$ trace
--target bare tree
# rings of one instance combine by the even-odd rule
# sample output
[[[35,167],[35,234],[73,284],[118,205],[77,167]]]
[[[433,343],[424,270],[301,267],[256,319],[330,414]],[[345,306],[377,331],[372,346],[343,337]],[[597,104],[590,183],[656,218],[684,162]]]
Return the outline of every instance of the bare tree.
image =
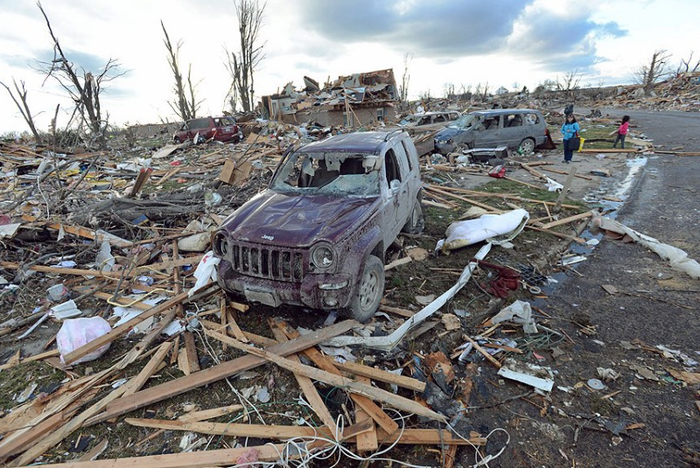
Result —
[[[188,68],[187,85],[188,89],[186,89],[183,77],[180,71],[178,56],[182,41],[179,41],[174,48],[166,29],[162,21],[160,22],[165,36],[164,43],[168,52],[168,63],[174,76],[175,83],[173,91],[175,95],[175,102],[168,102],[169,105],[180,119],[186,121],[195,118],[200,102],[196,102],[195,91],[195,86],[193,86],[191,79],[191,64]]]
[[[16,93],[16,97],[13,92],[5,83],[1,82],[0,83],[7,91],[25,120],[35,138],[37,144],[41,144],[42,140],[41,136],[37,130],[31,113],[29,107],[27,99],[27,92],[24,81],[20,81],[21,89],[13,77],[13,82]]]
[[[42,63],[42,70],[49,76],[54,78],[65,89],[76,106],[77,111],[81,118],[81,125],[87,125],[92,137],[98,144],[100,148],[106,147],[105,133],[109,117],[108,112],[103,118],[100,99],[103,88],[102,84],[124,74],[122,73],[115,73],[119,66],[118,62],[110,58],[99,73],[95,74],[82,68],[78,71],[73,63],[68,60],[60,44],[53,31],[47,15],[39,2],[37,4],[45,20],[53,41],[54,57],[50,63]]]
[[[694,65],[692,63],[693,59],[694,51],[691,51],[690,55],[687,61],[682,59],[680,64],[679,64],[675,74],[677,76],[683,73],[696,72],[700,67],[700,59],[697,60]]]
[[[582,75],[577,69],[569,72],[560,80],[557,76],[556,89],[559,91],[564,91],[570,93],[580,88],[580,82]]]
[[[409,53],[404,53],[404,71],[402,77],[402,81],[401,85],[399,89],[399,98],[401,102],[406,102],[408,98],[408,90],[410,79],[409,64],[413,57],[413,54]]]
[[[238,53],[226,51],[228,59],[226,65],[232,80],[231,88],[229,92],[230,102],[240,101],[244,112],[248,112],[254,109],[254,71],[264,57],[262,51],[264,44],[256,45],[262,23],[266,3],[260,4],[255,0],[234,0],[235,9],[238,18],[240,38],[240,49]],[[235,107],[231,107],[234,112]]]
[[[667,73],[667,62],[671,56],[667,51],[662,49],[663,50],[656,50],[652,55],[652,57],[648,64],[641,65],[634,76],[639,84],[641,84],[646,94],[650,94],[653,90],[655,83]]]
[[[452,83],[446,83],[442,86],[444,86],[444,96],[447,100],[455,95],[455,85]]]

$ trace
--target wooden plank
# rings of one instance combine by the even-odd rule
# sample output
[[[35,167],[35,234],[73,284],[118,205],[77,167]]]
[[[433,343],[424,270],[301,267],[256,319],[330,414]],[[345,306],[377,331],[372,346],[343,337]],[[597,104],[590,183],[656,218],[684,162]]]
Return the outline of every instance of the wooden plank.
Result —
[[[393,421],[374,401],[362,395],[351,393],[350,397],[356,405],[361,406],[368,415],[378,424],[386,429],[390,434],[398,429],[398,424]],[[315,348],[309,348],[302,353],[320,368],[336,376],[342,376],[341,371],[335,366],[335,362],[327,358]],[[277,326],[290,338],[297,338],[301,335],[285,322],[277,322]]]
[[[58,350],[51,350],[36,355],[30,356],[20,360],[14,360],[14,357],[10,359],[6,364],[0,365],[0,370],[4,370],[19,365],[23,363],[46,359],[47,358],[57,356],[60,354]],[[18,349],[16,356],[18,356],[20,352]]]
[[[407,376],[397,375],[390,372],[356,363],[348,361],[341,363],[334,361],[331,357],[326,357],[326,359],[332,362],[334,366],[348,373],[371,378],[371,379],[380,381],[419,392],[424,392],[426,387],[425,383]]]
[[[466,440],[456,436],[447,430],[423,429],[405,429],[403,432],[399,431],[393,434],[387,434],[382,430],[378,430],[378,441],[383,444],[388,444],[395,443],[411,445],[458,445],[481,446],[486,445],[487,439],[480,436],[475,436],[465,437]]]
[[[259,461],[280,461],[280,456],[285,450],[285,443],[276,445],[268,445],[227,449],[211,450],[196,452],[185,452],[181,453],[110,459],[81,462],[77,461],[46,465],[43,466],[54,468],[165,468],[204,468],[216,466],[230,466],[235,463],[237,458],[253,449],[257,452]],[[290,454],[289,458],[298,458],[298,455]]]
[[[59,230],[63,229],[64,232],[85,238],[91,239],[100,242],[106,240],[112,245],[120,247],[130,247],[134,244],[130,241],[129,241],[110,234],[106,232],[96,231],[80,226],[74,226],[58,223],[46,222],[45,225],[52,229]],[[29,222],[35,222],[40,220],[36,217],[26,214],[22,216],[22,220]]]
[[[341,436],[339,428],[337,427],[335,418],[333,418],[314,385],[311,379],[300,375],[294,374],[299,386],[315,413],[323,423],[330,430],[331,436],[334,440],[338,440]],[[289,340],[286,335],[273,324],[272,329],[273,334],[279,343],[283,343]],[[301,363],[300,358],[296,355],[290,355],[287,359],[297,363]]]
[[[373,387],[306,365],[291,361],[270,351],[259,349],[213,331],[206,331],[207,334],[222,341],[226,341],[230,346],[265,359],[296,374],[300,374],[309,378],[359,394],[380,402],[385,403],[395,408],[439,421],[445,421],[445,417],[412,400],[402,397],[381,389]]]
[[[355,419],[357,423],[368,421],[372,424],[372,430],[357,435],[356,439],[357,449],[359,453],[368,452],[375,452],[378,448],[378,444],[376,428],[373,420],[369,414],[362,409],[361,405],[356,405],[355,412]],[[371,385],[371,381],[368,377],[358,376],[358,381],[367,385]]]
[[[180,370],[185,376],[190,376],[191,372],[187,355],[187,351],[184,347],[178,350],[177,357],[177,365]]]
[[[268,362],[264,359],[256,356],[247,355],[217,365],[188,376],[183,377],[141,391],[113,402],[108,405],[105,412],[88,421],[88,424],[94,424],[165,399],[184,393],[191,390],[257,367]],[[342,334],[359,325],[356,321],[346,320],[337,324],[311,332],[297,339],[271,346],[269,351],[282,356],[296,353],[336,336]]]
[[[229,329],[235,338],[247,344],[249,341],[245,334],[238,325],[233,315],[229,312],[227,308],[225,308],[223,314],[227,315],[228,331]]]
[[[164,342],[158,347],[156,352],[143,369],[139,373],[138,375],[130,380],[131,386],[125,391],[124,396],[130,395],[140,390],[157,369],[172,347],[172,342]]]
[[[160,314],[188,299],[188,293],[184,292],[165,302],[153,307],[149,310],[113,329],[106,334],[94,340],[64,356],[64,363],[69,364],[104,345],[110,343],[128,332],[131,328],[147,318]]]
[[[188,362],[188,366],[191,373],[197,372],[200,370],[199,361],[196,348],[194,337],[192,333],[186,330],[183,335],[186,353],[186,357]]]
[[[383,305],[380,305],[379,308],[380,311],[391,313],[401,316],[409,318],[413,316],[416,312],[401,308]]]
[[[177,419],[184,422],[198,422],[237,412],[245,408],[244,406],[239,404],[235,404],[227,406],[191,412],[183,415]]]
[[[576,168],[574,165],[571,169],[566,179],[562,189],[557,199],[556,203],[554,207],[554,211],[559,211],[561,205],[565,199],[573,183],[573,180],[576,174]]]
[[[469,342],[473,345],[474,349],[475,349],[479,352],[490,362],[497,368],[499,369],[502,367],[501,363],[497,360],[479,345],[478,343],[468,336],[465,336]]]
[[[587,218],[592,216],[592,212],[585,212],[579,214],[548,223],[539,227],[542,229],[550,229],[557,226],[570,223],[571,222]]]

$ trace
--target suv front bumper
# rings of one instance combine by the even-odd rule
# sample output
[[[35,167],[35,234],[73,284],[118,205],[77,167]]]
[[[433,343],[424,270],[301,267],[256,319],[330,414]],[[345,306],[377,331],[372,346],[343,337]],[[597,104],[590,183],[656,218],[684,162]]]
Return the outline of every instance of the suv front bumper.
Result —
[[[252,302],[256,302],[275,307],[285,304],[310,307],[314,309],[327,310],[343,309],[349,306],[355,286],[352,275],[346,274],[306,274],[300,283],[296,282],[286,282],[247,276],[236,273],[231,267],[229,262],[223,260],[219,263],[218,272],[218,281],[221,287],[225,290],[243,297]]]

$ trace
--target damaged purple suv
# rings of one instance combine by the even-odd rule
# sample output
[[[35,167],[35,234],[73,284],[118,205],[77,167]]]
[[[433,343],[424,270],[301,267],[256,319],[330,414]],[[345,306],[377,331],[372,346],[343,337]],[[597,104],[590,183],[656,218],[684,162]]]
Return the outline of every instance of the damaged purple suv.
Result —
[[[388,132],[364,132],[339,135],[286,152],[267,189],[250,200],[228,217],[214,239],[214,254],[221,259],[218,272],[219,283],[226,291],[251,301],[276,307],[286,303],[321,310],[337,310],[362,322],[369,320],[376,311],[384,292],[384,254],[400,232],[417,233],[422,231],[424,223],[420,202],[421,184],[417,151],[409,135],[401,131]]]

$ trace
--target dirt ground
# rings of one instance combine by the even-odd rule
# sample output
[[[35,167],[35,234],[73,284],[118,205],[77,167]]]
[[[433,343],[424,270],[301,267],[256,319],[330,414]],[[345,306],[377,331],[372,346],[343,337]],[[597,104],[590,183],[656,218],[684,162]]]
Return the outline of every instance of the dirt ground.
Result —
[[[379,352],[359,347],[347,350],[362,363],[388,369],[404,368],[403,374],[429,381],[429,389],[423,396],[400,388],[399,395],[422,401],[449,417],[451,426],[466,437],[472,430],[489,439],[484,448],[459,447],[453,466],[471,466],[480,461],[489,467],[630,466],[692,466],[700,464],[698,384],[682,372],[698,372],[675,351],[699,361],[697,341],[697,283],[637,244],[608,239],[588,229],[586,219],[554,228],[561,236],[526,228],[513,242],[513,248],[494,247],[485,260],[491,264],[518,270],[526,284],[500,298],[489,291],[497,271],[487,265],[475,270],[474,277],[445,307],[391,352]],[[489,196],[466,195],[503,211],[522,206],[543,223],[595,209],[639,228],[653,226],[653,218],[669,221],[669,232],[644,231],[689,252],[691,258],[698,258],[696,237],[686,238],[680,232],[698,217],[647,210],[674,183],[682,194],[699,186],[681,182],[681,174],[661,175],[677,161],[641,153],[578,153],[571,164],[563,164],[561,151],[551,150],[507,159],[507,176],[520,182],[467,173],[426,170],[423,181],[442,188],[457,187],[493,193]],[[218,418],[219,422],[248,422],[290,425],[305,420],[318,425],[318,418],[300,401],[300,389],[292,374],[270,363],[254,370],[160,402],[126,415],[138,418],[173,419],[189,411],[245,402],[257,411]],[[421,247],[430,255],[387,271],[385,305],[415,311],[451,287],[481,245],[467,247],[447,255],[435,253],[436,242],[445,237],[445,230],[469,208],[469,203],[452,200],[458,205],[453,210],[425,204],[426,230],[422,235],[402,237],[400,244],[392,247],[388,261],[404,257],[411,247]],[[122,457],[181,452],[183,446],[201,441],[200,450],[267,443],[262,439],[205,436],[133,427],[121,419],[80,429],[41,458],[45,463],[76,459],[105,439],[110,443],[100,458]],[[532,387],[499,376],[495,367],[474,350],[461,362],[454,354],[459,346],[482,335],[511,349],[496,354],[551,369],[555,386],[551,392],[534,392]],[[67,375],[42,362],[17,366],[0,374],[0,408],[8,413],[29,381],[39,383],[38,391],[51,392]],[[397,446],[381,457],[386,460],[364,461],[337,454],[308,466],[359,466],[370,467],[391,466],[389,459],[420,466],[444,466],[450,454],[440,446]],[[281,318],[296,327],[317,328],[328,322],[328,315],[291,307],[276,309],[253,304],[247,312],[235,314],[239,325],[244,331],[271,337],[268,319]],[[508,322],[489,332],[489,318],[517,299],[532,303],[539,332],[527,335],[519,325]],[[40,353],[59,327],[49,321],[26,340],[16,340],[17,334],[2,337],[1,363],[21,347],[24,355]],[[573,206],[554,213],[543,201],[556,202],[559,193],[534,189],[521,182],[543,188],[542,180],[519,166],[519,162],[548,164],[531,166],[563,185],[574,167],[576,171],[565,203]],[[202,368],[242,355],[195,330],[196,343]],[[135,346],[139,336],[118,340],[100,360],[74,366],[70,371],[79,376],[98,372]],[[352,403],[341,389],[316,385],[332,415],[350,417]],[[45,296],[46,277],[31,277],[12,304],[31,309]],[[391,313],[381,313],[367,327],[375,335],[387,334],[405,319]],[[147,384],[152,387],[184,375],[172,361]],[[455,377],[443,380],[430,362],[443,352]],[[407,427],[439,427],[434,423],[414,416],[403,419]],[[601,134],[609,131],[613,123],[581,119],[583,127],[601,126]],[[560,260],[576,255],[587,257],[583,262],[563,267]],[[146,362],[127,369],[126,378],[135,375]],[[611,140],[592,143],[591,148],[610,148]],[[686,151],[698,150],[697,139],[687,143]],[[447,317],[457,319],[458,328],[449,330]],[[509,200],[502,195],[520,196],[534,201]],[[572,243],[571,237],[579,237],[588,244]],[[648,125],[633,132],[648,131]]]

